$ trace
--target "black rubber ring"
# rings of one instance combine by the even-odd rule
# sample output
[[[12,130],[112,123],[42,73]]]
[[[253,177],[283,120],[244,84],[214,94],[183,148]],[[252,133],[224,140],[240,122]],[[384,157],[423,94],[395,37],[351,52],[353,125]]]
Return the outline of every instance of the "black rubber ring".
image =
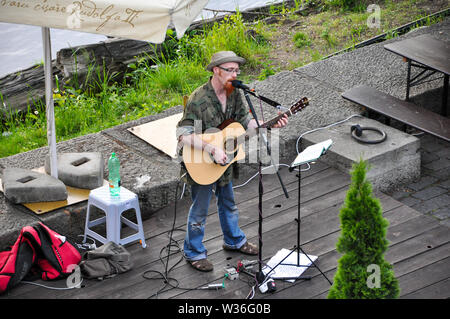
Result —
[[[357,136],[356,133],[357,130],[353,130],[351,133],[352,137],[358,141],[362,143],[369,144],[377,144],[382,142],[386,140],[387,136],[385,132],[377,128],[373,127],[361,127],[361,131],[367,130],[374,131],[380,134],[382,136],[378,139],[372,140],[363,139],[362,136],[360,137]]]

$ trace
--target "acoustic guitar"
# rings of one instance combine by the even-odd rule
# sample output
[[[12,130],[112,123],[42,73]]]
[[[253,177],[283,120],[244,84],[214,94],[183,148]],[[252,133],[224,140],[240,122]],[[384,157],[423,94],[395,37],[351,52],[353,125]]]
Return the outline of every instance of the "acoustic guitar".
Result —
[[[201,185],[208,185],[213,183],[218,180],[229,166],[235,162],[245,158],[245,152],[243,148],[243,143],[256,133],[258,129],[246,131],[240,123],[227,120],[217,128],[198,135],[201,139],[210,144],[223,149],[227,155],[228,161],[223,165],[215,162],[213,157],[207,152],[201,149],[198,149],[186,144],[183,147],[183,162],[189,174],[195,182]],[[289,110],[266,122],[260,125],[261,128],[270,128],[276,124],[284,115],[291,116],[305,108],[309,104],[309,100],[305,96],[288,109]]]

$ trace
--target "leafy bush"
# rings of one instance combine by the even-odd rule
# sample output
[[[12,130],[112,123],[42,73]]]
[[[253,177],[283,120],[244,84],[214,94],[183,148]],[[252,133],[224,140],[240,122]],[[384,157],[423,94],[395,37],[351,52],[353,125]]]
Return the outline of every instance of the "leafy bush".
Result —
[[[338,267],[334,278],[334,282],[328,294],[328,299],[372,299],[379,298],[386,299],[397,298],[399,294],[398,282],[394,275],[392,267],[384,258],[384,254],[388,246],[388,242],[386,238],[386,230],[389,222],[382,215],[382,209],[379,200],[372,195],[372,188],[370,182],[366,180],[367,162],[362,160],[353,166],[352,175],[352,183],[347,193],[344,205],[340,211],[341,229],[341,234],[337,244],[337,251],[344,254],[338,261]]]
[[[261,29],[261,25],[255,24],[252,30],[252,34],[249,33],[250,29],[245,25],[241,15],[238,11],[236,14],[225,16],[222,22],[216,22],[211,27],[205,26],[201,33],[194,34],[189,36],[185,36],[180,40],[178,50],[178,58],[185,58],[191,61],[196,60],[201,65],[207,65],[210,61],[211,57],[215,52],[222,51],[233,51],[238,55],[246,59],[245,68],[251,68],[257,66],[259,62],[257,55],[269,50],[268,43],[260,39],[265,37],[261,35],[257,29]],[[258,37],[253,35],[258,33]]]

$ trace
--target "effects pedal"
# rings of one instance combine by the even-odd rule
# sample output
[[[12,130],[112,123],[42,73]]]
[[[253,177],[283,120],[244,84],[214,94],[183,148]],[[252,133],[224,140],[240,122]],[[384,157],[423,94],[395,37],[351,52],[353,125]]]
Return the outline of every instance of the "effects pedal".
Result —
[[[225,268],[225,274],[226,274],[228,279],[233,281],[234,280],[238,279],[239,275],[235,268],[233,267],[229,267],[231,268]]]

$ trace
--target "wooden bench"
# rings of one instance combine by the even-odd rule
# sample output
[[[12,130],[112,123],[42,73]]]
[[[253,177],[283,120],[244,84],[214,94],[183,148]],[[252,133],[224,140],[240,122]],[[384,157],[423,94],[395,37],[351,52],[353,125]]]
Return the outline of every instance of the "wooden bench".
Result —
[[[450,141],[450,119],[416,105],[410,102],[404,101],[365,85],[361,85],[352,88],[343,93],[342,97],[348,100],[363,106],[369,109],[385,116],[396,120],[447,141]]]

